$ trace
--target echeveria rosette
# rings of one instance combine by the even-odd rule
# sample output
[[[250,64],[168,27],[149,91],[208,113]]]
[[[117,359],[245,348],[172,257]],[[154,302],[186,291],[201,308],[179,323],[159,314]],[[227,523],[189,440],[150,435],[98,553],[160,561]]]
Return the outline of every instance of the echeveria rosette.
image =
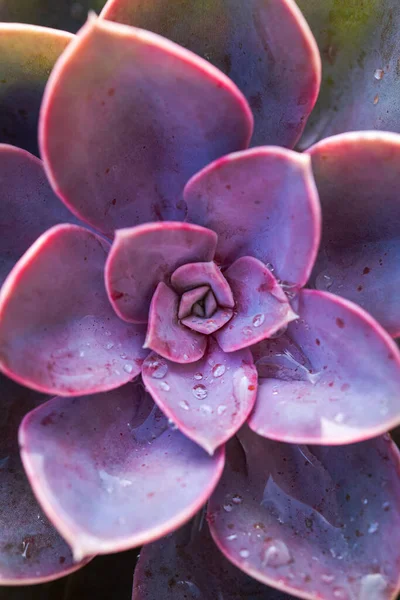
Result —
[[[137,29],[92,19],[69,45],[51,75],[41,113],[41,150],[50,184],[75,215],[111,237],[113,242],[82,227],[60,204],[48,222],[41,224],[40,208],[24,217],[23,194],[39,207],[43,197],[37,186],[44,188],[46,204],[55,208],[57,201],[45,181],[40,161],[8,145],[1,148],[11,191],[7,200],[16,214],[13,234],[36,236],[49,227],[18,262],[3,286],[0,302],[1,369],[21,383],[58,396],[27,414],[20,429],[21,456],[35,493],[47,515],[80,558],[95,552],[112,552],[158,539],[188,521],[210,497],[209,528],[220,549],[232,562],[254,578],[304,598],[391,598],[398,587],[398,554],[385,552],[378,540],[398,525],[399,515],[398,452],[385,437],[344,448],[333,446],[372,438],[398,423],[399,353],[391,338],[362,308],[329,293],[302,289],[312,272],[320,238],[319,203],[311,169],[318,151],[303,155],[271,146],[246,150],[251,136],[252,117],[245,99],[233,83],[207,63],[162,38]],[[318,66],[311,37],[292,2],[266,3],[266,16],[286,19],[303,45],[306,76],[293,78],[294,87],[285,89],[291,102],[306,89],[306,99],[290,128],[282,117],[282,144],[293,145],[315,100]],[[229,465],[215,493],[224,466],[224,444],[248,418],[249,426],[228,444]],[[343,558],[358,553],[351,579],[343,579]],[[15,243],[4,271],[21,255],[22,247]],[[358,134],[354,141],[361,151],[370,141],[367,134]],[[324,183],[330,176],[323,172],[316,180],[324,202]],[[195,557],[201,542],[194,541],[187,553]],[[375,134],[374,153],[387,139]],[[244,545],[254,535],[254,553]],[[293,575],[287,565],[305,566]],[[362,172],[347,184],[356,188]],[[219,594],[220,579],[209,583]],[[151,397],[136,377],[140,372]],[[323,444],[317,451],[301,444]],[[360,507],[356,528],[351,519]],[[295,53],[290,50],[283,60],[290,61]],[[281,108],[290,111],[282,96]]]

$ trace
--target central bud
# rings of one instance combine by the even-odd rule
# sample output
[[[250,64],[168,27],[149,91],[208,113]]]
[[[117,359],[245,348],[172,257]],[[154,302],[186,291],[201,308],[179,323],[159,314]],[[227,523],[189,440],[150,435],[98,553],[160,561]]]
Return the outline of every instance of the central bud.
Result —
[[[178,309],[178,318],[181,324],[197,332],[208,335],[213,333],[222,327],[232,318],[234,302],[230,287],[220,270],[214,262],[205,263],[189,263],[178,268],[171,277],[171,284],[177,293],[181,294]]]

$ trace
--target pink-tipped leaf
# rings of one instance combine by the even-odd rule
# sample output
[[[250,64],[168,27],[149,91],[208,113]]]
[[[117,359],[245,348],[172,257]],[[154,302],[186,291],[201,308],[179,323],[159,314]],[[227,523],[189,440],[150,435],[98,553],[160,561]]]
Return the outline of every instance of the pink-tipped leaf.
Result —
[[[255,402],[257,391],[257,374],[250,351],[246,349],[227,354],[222,351],[214,340],[210,340],[208,348],[203,358],[195,363],[187,365],[164,361],[152,353],[144,362],[142,375],[145,385],[160,408],[179,428],[187,436],[212,455],[216,448],[233,436],[246,420]]]
[[[21,425],[19,438],[23,463],[35,493],[48,517],[72,547],[75,558],[81,558],[94,552],[102,554],[115,552],[148,543],[165,535],[185,523],[203,506],[219,479],[224,465],[224,453],[222,449],[212,457],[171,427],[139,383],[130,383],[120,388],[104,394],[70,399],[56,398],[28,414]]]
[[[139,374],[143,359],[147,353],[142,348],[145,331],[143,327],[125,323],[116,316],[109,302],[104,288],[103,271],[110,245],[93,233],[74,225],[58,225],[45,232],[21,258],[9,275],[0,293],[0,367],[3,372],[17,381],[34,389],[48,393],[71,396],[116,388]]]

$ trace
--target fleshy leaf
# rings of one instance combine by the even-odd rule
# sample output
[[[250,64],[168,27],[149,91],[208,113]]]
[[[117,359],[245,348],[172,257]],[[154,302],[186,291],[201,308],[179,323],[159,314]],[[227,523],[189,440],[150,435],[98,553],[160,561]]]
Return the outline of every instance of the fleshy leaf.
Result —
[[[188,598],[202,600],[292,600],[292,597],[259,583],[232,565],[217,548],[211,537],[202,511],[192,521],[171,535],[146,546],[142,550],[135,570],[132,600],[187,600]]]
[[[400,176],[399,166],[400,156],[400,135],[387,133],[361,132],[340,135],[326,140],[313,147],[309,151],[321,201],[323,217],[322,242],[312,280],[315,286],[345,297],[360,305],[371,314],[394,336],[400,336],[400,305],[398,297],[398,288],[400,281],[400,207],[399,198]]]
[[[160,408],[179,428],[185,435],[200,445],[211,455],[217,447],[232,437],[246,420],[254,404],[257,392],[257,374],[250,351],[246,349],[227,354],[222,351],[214,340],[210,340],[208,350],[200,361],[187,365],[179,364],[161,360],[155,354],[151,354],[144,362],[142,376],[146,387]]]
[[[148,29],[164,36],[195,52],[208,60],[229,76],[244,93],[255,115],[255,134],[253,142],[257,145],[265,143],[287,146],[293,146],[300,135],[316,100],[319,88],[321,66],[317,46],[306,22],[293,0],[212,0],[201,3],[190,0],[155,0],[150,7],[139,0],[109,0],[101,13],[104,18]]]
[[[175,362],[182,363],[194,362],[198,360],[203,356],[207,343],[206,337],[181,324],[178,318],[179,297],[174,290],[167,286],[164,282],[160,282],[153,296],[150,307],[149,320],[145,343],[145,347],[151,349],[159,354],[163,357]]]
[[[0,296],[0,367],[3,372],[19,382],[39,391],[68,396],[72,396],[115,388],[135,377],[139,372],[146,353],[142,348],[145,330],[142,326],[127,325],[116,316],[109,303],[104,287],[103,272],[109,244],[93,233],[74,225],[58,225],[49,230],[37,240],[14,267],[3,286]]]
[[[296,310],[300,317],[297,321],[290,324],[285,335],[277,339],[265,340],[252,348],[259,375],[259,388],[256,406],[249,420],[250,427],[259,435],[286,442],[336,445],[359,441],[379,435],[400,423],[400,352],[391,338],[370,316],[357,306],[337,296],[313,290],[303,290],[299,295]]]
[[[293,311],[286,295],[270,271],[257,259],[250,257],[241,257],[230,266],[225,275],[230,285],[236,303],[234,316],[226,327],[216,332],[216,337],[221,348],[226,352],[230,352],[250,346],[276,333],[297,317],[296,313]]]
[[[181,293],[193,288],[203,285],[209,285],[213,292],[216,300],[220,306],[234,308],[234,299],[228,283],[218,267],[213,261],[210,262],[198,262],[190,264],[185,264],[178,268],[171,276],[171,283],[176,290]]]
[[[44,90],[49,74],[60,55],[74,36],[66,32],[28,25],[0,23],[0,142],[16,145],[38,155],[37,130],[40,106]],[[0,21],[9,20],[4,18],[4,0],[0,5]],[[10,0],[9,4],[16,5],[17,0]]]
[[[190,180],[185,188],[184,197],[188,207],[188,220],[213,229],[218,235],[217,262],[225,267],[241,256],[253,256],[266,264],[278,278],[292,285],[303,286],[309,278],[317,252],[320,236],[320,209],[309,157],[279,148],[263,147],[227,156],[208,166]]]
[[[323,76],[319,98],[307,124],[305,132],[299,145],[303,149],[323,138],[346,131],[365,130],[371,129],[400,132],[400,104],[399,100],[400,88],[398,59],[400,54],[400,42],[398,34],[400,23],[400,7],[397,0],[355,0],[350,2],[334,0],[296,0],[317,40],[323,64]]]
[[[223,308],[219,307],[211,317],[200,317],[196,315],[192,315],[181,320],[181,322],[187,327],[205,335],[209,335],[220,330],[231,320],[233,314],[233,310],[228,308]]]
[[[0,182],[1,196],[0,229],[2,233],[0,240],[0,286],[17,261],[29,247],[45,230],[58,223],[76,220],[55,195],[48,184],[41,161],[24,150],[12,146],[0,144]]]
[[[117,314],[126,321],[146,323],[148,319],[148,315],[151,298],[159,282],[169,283],[170,276],[180,265],[196,261],[208,261],[213,258],[217,241],[216,234],[210,230],[186,223],[167,222],[163,223],[146,224],[137,227],[118,230],[107,261],[106,270],[106,285],[109,298]]]
[[[223,449],[210,458],[205,452],[179,432],[170,428],[166,419],[144,391],[140,383],[130,383],[117,390],[94,396],[71,399],[55,398],[26,416],[20,428],[21,456],[33,489],[47,515],[73,549],[75,559],[95,552],[99,554],[114,552],[150,542],[177,528],[192,517],[206,501],[220,477],[224,464]]]
[[[0,550],[0,586],[11,585],[27,585],[55,579],[83,566],[83,562],[74,565],[70,549],[44,516],[33,495],[26,477],[20,460],[17,434],[19,423],[25,413],[46,400],[46,397],[21,387],[0,374],[0,501],[1,505],[0,520],[1,533]]]
[[[220,483],[209,502],[208,519],[214,540],[225,556],[246,573],[260,581],[304,599],[345,600],[392,600],[400,589],[399,572],[400,550],[398,545],[391,546],[387,542],[400,527],[400,507],[399,452],[388,435],[358,444],[336,447],[296,446],[263,439],[246,428],[228,445],[227,465]]]
[[[74,32],[83,24],[90,9],[99,12],[105,4],[105,0],[80,0],[76,2],[69,0],[1,0],[0,7],[0,21],[4,21],[14,23],[26,23],[66,30]]]
[[[80,31],[52,72],[42,108],[40,127],[41,152],[53,187],[71,210],[93,226],[108,234],[119,228],[156,220],[182,220],[185,216],[185,207],[181,197],[184,184],[197,171],[211,161],[227,153],[247,147],[252,128],[252,117],[244,98],[231,81],[205,61],[155,34],[92,17]]]

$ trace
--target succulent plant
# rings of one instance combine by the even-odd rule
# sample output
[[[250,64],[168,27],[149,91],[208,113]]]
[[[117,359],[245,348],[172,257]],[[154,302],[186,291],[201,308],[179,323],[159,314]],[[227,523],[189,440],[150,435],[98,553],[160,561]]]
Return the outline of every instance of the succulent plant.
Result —
[[[332,117],[320,105],[313,117],[321,79],[319,49],[304,18],[292,0],[233,0],[141,3],[137,0],[109,0],[98,17],[92,13],[77,34],[24,24],[0,23],[0,177],[2,198],[0,252],[1,488],[0,585],[25,585],[58,578],[85,565],[93,556],[144,546],[135,570],[133,600],[175,599],[236,600],[240,598],[355,600],[393,600],[400,588],[400,550],[386,542],[400,526],[400,453],[387,431],[400,424],[400,353],[393,338],[400,335],[400,308],[397,301],[399,232],[400,136],[377,128],[396,129],[396,118],[377,119],[348,117],[349,102]],[[328,5],[333,34],[323,60],[334,63],[342,27],[366,30],[379,11],[374,2],[350,3],[342,15],[335,0],[320,5],[302,0],[301,5],[316,30],[322,31]],[[382,73],[393,68],[384,43]],[[387,9],[397,19],[397,10],[388,0]],[[384,78],[372,74],[371,87]],[[320,140],[325,131],[338,134]]]

